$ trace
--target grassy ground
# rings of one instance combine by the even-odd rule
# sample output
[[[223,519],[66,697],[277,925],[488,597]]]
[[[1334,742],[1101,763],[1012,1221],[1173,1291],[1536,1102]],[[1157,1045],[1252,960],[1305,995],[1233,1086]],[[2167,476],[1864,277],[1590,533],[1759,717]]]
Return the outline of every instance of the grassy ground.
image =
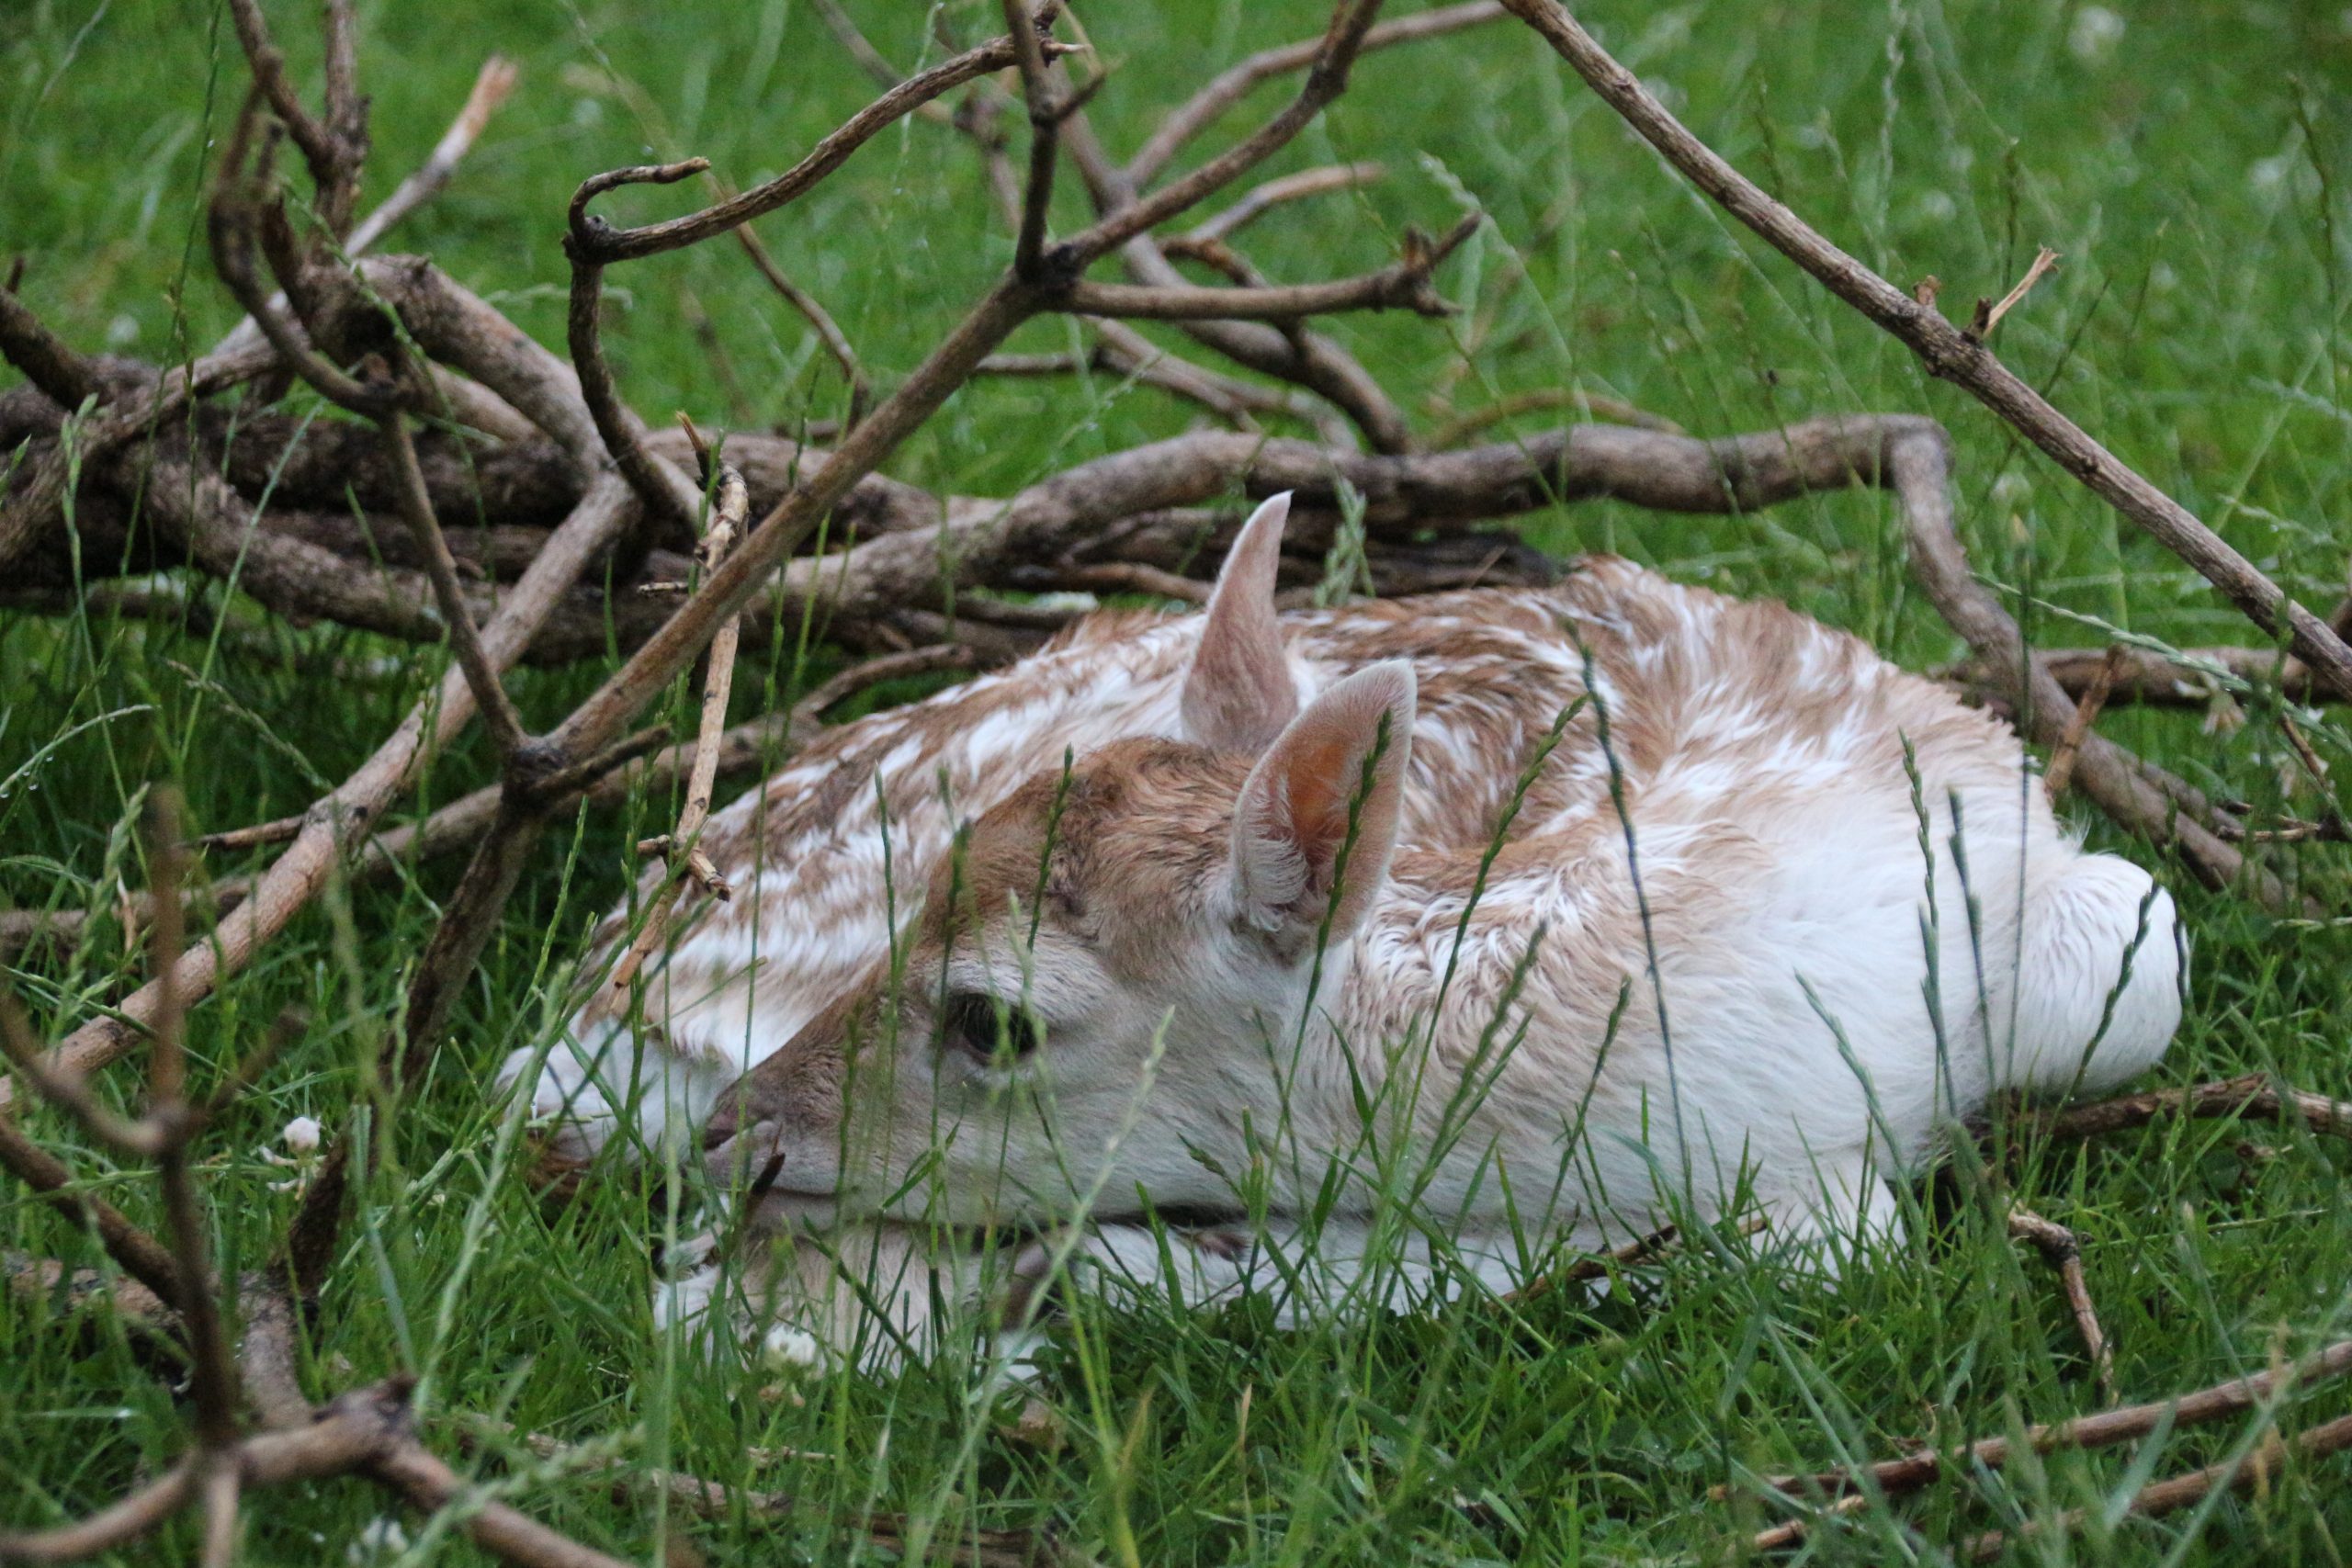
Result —
[[[719,1562],[856,1555],[827,1512],[897,1507],[958,1532],[1050,1523],[1110,1560],[1260,1562],[1711,1558],[1764,1515],[1743,1477],[2093,1408],[2098,1397],[2049,1277],[1965,1202],[1826,1293],[1711,1255],[1677,1258],[1614,1297],[1279,1336],[1247,1318],[1082,1317],[1051,1389],[1072,1435],[1058,1452],[1012,1443],[954,1377],[821,1381],[770,1399],[756,1371],[706,1368],[650,1325],[646,1188],[619,1184],[550,1219],[497,1156],[488,1069],[550,1028],[583,932],[624,886],[624,845],[673,812],[666,798],[586,823],[553,847],[518,897],[332,1281],[317,1385],[420,1370],[429,1409],[474,1408],[572,1438],[625,1435],[630,1462],[803,1494],[809,1525],[671,1521]],[[1942,276],[1948,302],[2001,291],[2045,241],[2067,260],[2001,331],[2013,364],[2310,604],[2342,589],[2352,495],[2346,346],[2352,16],[2333,6],[2188,3],[2113,13],[2044,0],[1927,0],[1880,6],[1598,2],[1588,19],[1714,144],[1892,277]],[[1284,165],[1379,157],[1385,183],[1266,220],[1250,243],[1269,274],[1305,278],[1380,263],[1408,221],[1435,228],[1474,200],[1497,219],[1442,280],[1456,299],[1488,298],[1513,246],[1530,269],[1463,373],[1461,327],[1378,317],[1333,326],[1410,405],[1453,377],[1459,409],[1527,388],[1581,385],[1718,434],[1840,410],[1928,411],[1957,435],[1965,530],[1987,576],[2019,586],[2043,641],[2099,642],[2094,621],[2178,646],[2246,633],[2193,578],[1672,179],[1520,31],[1500,27],[1375,61]],[[559,343],[561,202],[583,174],[656,153],[702,152],[744,185],[777,169],[867,95],[813,17],[783,0],[703,8],[493,0],[463,8],[363,5],[380,193],[431,144],[486,52],[514,55],[525,83],[451,190],[399,237]],[[395,723],[429,671],[329,681],[325,665],[385,650],[335,630],[276,631],[287,658],[231,657],[192,635],[0,619],[0,897],[18,907],[100,907],[143,878],[127,823],[151,781],[175,780],[203,829],[299,810]],[[211,342],[232,318],[199,254],[202,154],[243,89],[225,17],[195,0],[16,0],[0,51],[0,245],[29,255],[28,300],[80,344],[166,358]],[[2202,1122],[2046,1151],[2020,1171],[2021,1200],[2079,1230],[2130,1398],[2205,1384],[2344,1331],[2352,1253],[2343,1155],[2298,1132],[2253,1132],[2278,1157],[2247,1158],[2236,1127]],[[325,900],[191,1021],[202,1060],[232,1058],[288,1003],[309,1008],[314,1031],[208,1145],[213,1221],[231,1268],[259,1262],[293,1202],[258,1151],[295,1114],[341,1115],[449,886],[441,870]],[[2352,1517],[2341,1460],[2159,1526],[2099,1517],[2106,1500],[2251,1438],[2233,1427],[1953,1483],[1819,1542],[1816,1562],[1934,1561],[1973,1530],[2088,1505],[2089,1529],[2011,1550],[2014,1561],[2338,1562]],[[1006,258],[970,155],[935,129],[910,124],[764,231],[887,379],[904,372]],[[1894,519],[1879,498],[1847,494],[1733,520],[1662,519],[1602,503],[1530,521],[1547,548],[1615,548],[1732,591],[1779,595],[1921,666],[1957,648],[1905,586]],[[0,1297],[0,1517],[29,1525],[90,1506],[183,1441],[171,1395],[113,1339],[74,1343],[17,1299]],[[726,245],[628,269],[617,347],[636,405],[770,422],[831,412],[841,393],[820,355]],[[2271,920],[2192,889],[2193,1009],[2162,1082],[2259,1068],[2346,1093],[2352,931]],[[906,478],[985,493],[1185,425],[1185,411],[1108,382],[986,384],[962,395],[891,467]],[[1093,112],[1118,148],[1219,63],[1319,24],[1317,0],[1196,0],[1089,13],[1120,75]],[[2264,713],[2211,734],[2192,716],[2115,715],[2111,731],[2223,796],[2276,802],[2286,749]],[[660,1528],[594,1479],[492,1468],[504,1493],[611,1551],[658,1562]],[[284,1491],[254,1514],[253,1561],[337,1556],[379,1508],[363,1488]],[[58,1030],[119,992],[134,966],[105,920],[74,953],[7,979]],[[93,1251],[19,1195],[0,1196],[0,1247],[85,1259]],[[526,716],[552,718],[583,689],[580,672],[519,679]],[[915,6],[860,8],[901,63],[923,47]],[[444,800],[488,776],[477,750],[442,759],[418,803]],[[96,1188],[148,1214],[148,1181],[74,1149]],[[806,676],[784,661],[740,679],[744,710],[781,701]],[[2340,850],[2290,863],[2345,908]],[[272,7],[307,82],[307,7]],[[673,211],[675,196],[630,192],[619,210]],[[469,1548],[433,1540],[417,1558],[469,1561]],[[2314,741],[2346,773],[2342,733]]]

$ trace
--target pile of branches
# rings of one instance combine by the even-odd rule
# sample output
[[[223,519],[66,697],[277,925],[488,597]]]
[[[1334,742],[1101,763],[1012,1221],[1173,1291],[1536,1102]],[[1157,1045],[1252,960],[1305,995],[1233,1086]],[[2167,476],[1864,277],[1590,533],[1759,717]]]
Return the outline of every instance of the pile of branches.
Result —
[[[1919,586],[1973,652],[1960,674],[2052,750],[2050,774],[2203,876],[2283,909],[2301,906],[2256,839],[2340,836],[2335,820],[2256,826],[2096,732],[2102,704],[2182,697],[2183,673],[2142,652],[2039,656],[1970,570],[1953,525],[1947,436],[1915,415],[1847,416],[1711,441],[1569,390],[1548,401],[1605,419],[1487,446],[1467,442],[1529,400],[1456,417],[1433,442],[1315,318],[1366,309],[1447,314],[1437,272],[1481,220],[1406,240],[1392,264],[1356,276],[1283,285],[1261,276],[1235,238],[1260,212],[1377,176],[1362,164],[1247,183],[1339,94],[1360,56],[1516,16],[1702,189],[2207,576],[2263,634],[2249,648],[2199,650],[2192,661],[2313,703],[2352,697],[2352,611],[2316,616],[2016,378],[1985,341],[2042,269],[1961,327],[1846,255],[1695,140],[1552,0],[1476,0],[1380,22],[1378,0],[1342,0],[1322,36],[1250,56],[1187,99],[1123,163],[1096,141],[1085,107],[1103,80],[1058,33],[1058,1],[1004,0],[1005,32],[902,79],[830,4],[819,6],[880,94],[777,178],[737,193],[697,160],[597,174],[570,199],[568,354],[550,353],[424,257],[374,255],[375,243],[442,185],[513,80],[495,61],[432,160],[364,220],[357,214],[369,140],[349,0],[327,0],[322,105],[298,92],[255,0],[229,3],[251,80],[209,197],[212,268],[247,319],[210,353],[172,368],[82,354],[0,287],[0,352],[28,385],[0,397],[0,579],[7,605],[35,613],[198,614],[205,600],[158,588],[153,573],[226,585],[275,615],[449,649],[452,669],[353,773],[299,817],[211,836],[212,846],[276,849],[265,870],[191,889],[176,822],[153,826],[153,882],[132,912],[152,939],[148,982],[52,1043],[6,1020],[15,1077],[0,1081],[0,1164],[92,1231],[193,1365],[193,1447],[184,1465],[89,1520],[0,1540],[0,1561],[70,1561],[132,1540],[187,1506],[204,1511],[208,1562],[234,1552],[242,1493],[299,1477],[365,1476],[428,1510],[447,1506],[459,1483],[411,1430],[399,1379],[317,1401],[302,1391],[293,1346],[318,1297],[366,1148],[340,1131],[269,1266],[225,1282],[207,1254],[190,1152],[213,1113],[267,1071],[269,1043],[200,1100],[187,1089],[178,1021],[266,946],[333,876],[469,851],[379,1068],[397,1097],[421,1084],[454,1003],[549,821],[580,803],[684,778],[667,898],[696,874],[692,842],[720,776],[752,769],[861,683],[915,670],[989,663],[1036,645],[1066,615],[1023,596],[1058,588],[1198,600],[1247,499],[1294,490],[1292,582],[1321,581],[1335,540],[1379,592],[1542,580],[1562,568],[1481,524],[1591,496],[1685,513],[1743,511],[1830,489],[1875,485],[1898,500]],[[746,225],[802,197],[879,132],[911,115],[973,143],[1013,242],[1012,263],[896,387],[876,387],[823,307],[783,273]],[[841,422],[799,433],[652,431],[624,399],[605,356],[602,311],[607,272],[730,234],[830,349],[850,390]],[[1004,497],[945,496],[884,476],[880,466],[975,378],[1101,368],[1195,405],[1216,427],[1087,462]],[[160,1242],[94,1195],[7,1115],[28,1090],[69,1111],[101,1145],[154,1163],[169,1235]],[[723,718],[738,651],[802,626],[872,658],[785,713],[729,731]],[[479,720],[500,759],[499,777],[426,818],[384,826],[429,759]],[[621,655],[594,694],[543,734],[526,729],[502,680],[517,664],[609,660]],[[476,1503],[463,1526],[489,1551],[527,1564],[611,1562],[499,1504]],[[681,218],[619,229],[594,210],[609,190],[701,177],[716,199]],[[1289,76],[1296,93],[1227,150],[1171,175],[1193,139],[1260,84]],[[149,1110],[136,1122],[106,1111],[88,1076],[141,1049],[152,1064]],[[692,740],[628,727],[699,661],[706,700]],[[1089,349],[1077,356],[1001,353],[1017,327],[1053,315],[1075,318]],[[1050,232],[1052,195],[1073,170],[1093,214],[1077,233]],[[62,922],[21,914],[0,919],[0,944],[20,951]],[[324,400],[324,418],[284,410],[297,385]],[[203,942],[182,938],[190,907],[219,917]],[[36,1261],[14,1277],[49,1290],[62,1274]],[[1038,1542],[980,1542],[967,1551],[1020,1557]],[[1133,321],[1166,322],[1183,349],[1145,336]],[[707,1504],[718,1488],[655,1478]]]

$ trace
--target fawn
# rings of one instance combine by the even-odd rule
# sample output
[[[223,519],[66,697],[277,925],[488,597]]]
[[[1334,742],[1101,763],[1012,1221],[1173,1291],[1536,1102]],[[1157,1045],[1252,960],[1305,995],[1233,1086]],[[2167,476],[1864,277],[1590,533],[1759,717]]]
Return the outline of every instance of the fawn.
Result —
[[[1589,1247],[1648,1229],[1666,1213],[1719,1216],[1743,1192],[1783,1235],[1821,1239],[1896,1227],[1889,1183],[1997,1090],[2107,1088],[2156,1062],[2177,1024],[2187,959],[2172,900],[2143,870],[2071,840],[2007,725],[1781,604],[1737,602],[1604,558],[1552,589],[1487,596],[1555,622],[1553,649],[1515,682],[1516,727],[1474,734],[1443,647],[1459,625],[1423,626],[1435,651],[1324,681],[1294,710],[1298,667],[1205,624],[1193,678],[1223,690],[1221,735],[1117,739],[1055,766],[1055,746],[1032,749],[1032,776],[983,810],[958,853],[942,855],[905,944],[717,1098],[705,1157],[764,1228],[1047,1224],[1091,1217],[1081,1254],[1147,1274],[1169,1256],[1133,1221],[1255,1214],[1260,1234],[1347,1256],[1363,1245],[1390,1168],[1484,1272],[1530,1227]],[[1194,1290],[1271,1279],[1256,1243],[1212,1230],[1179,1261]],[[1494,843],[1440,818],[1424,794],[1440,773],[1462,781]],[[1052,1261],[1033,1247],[1015,1271],[1032,1280]]]
[[[532,1112],[549,1125],[542,1174],[576,1172],[618,1134],[626,1150],[687,1147],[722,1087],[787,1043],[891,953],[893,936],[945,862],[957,826],[1005,799],[1043,763],[1135,736],[1169,736],[1245,755],[1263,748],[1296,711],[1300,696],[1379,660],[1407,658],[1422,669],[1424,733],[1453,735],[1460,745],[1422,747],[1403,819],[1415,842],[1476,843],[1491,831],[1520,762],[1577,687],[1579,666],[1544,593],[1474,590],[1276,615],[1274,592],[1288,494],[1260,505],[1235,540],[1204,615],[1107,612],[1086,618],[1034,657],[921,701],[829,729],[781,772],[712,818],[699,845],[740,894],[727,904],[705,899],[646,972],[642,1014],[608,986],[582,1009],[534,1078]],[[591,946],[609,959],[628,937],[627,905],[603,922]],[[508,1085],[532,1071],[536,1052],[512,1052],[499,1077]]]

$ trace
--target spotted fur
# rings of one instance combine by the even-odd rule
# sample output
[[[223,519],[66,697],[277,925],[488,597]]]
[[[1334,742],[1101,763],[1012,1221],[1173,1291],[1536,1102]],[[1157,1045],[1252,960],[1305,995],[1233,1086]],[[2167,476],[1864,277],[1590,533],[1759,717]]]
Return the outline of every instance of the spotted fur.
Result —
[[[2136,866],[2084,852],[2061,827],[2007,727],[1786,607],[1681,588],[1622,560],[1594,560],[1556,590],[1458,595],[1401,610],[1300,618],[1289,631],[1312,697],[1261,758],[1130,734],[1007,787],[978,818],[960,868],[939,868],[896,977],[875,965],[855,997],[776,1049],[721,1099],[708,1126],[714,1176],[771,1173],[760,1213],[786,1223],[1051,1223],[1090,1200],[1096,1218],[1241,1208],[1257,1183],[1278,1218],[1325,1209],[1346,1235],[1374,1223],[1397,1169],[1430,1213],[1492,1258],[1511,1224],[1594,1246],[1646,1228],[1684,1202],[1720,1214],[1742,1193],[1791,1237],[1884,1231],[1896,1214],[1884,1178],[1915,1166],[1996,1090],[2107,1088],[2154,1063],[2176,1029],[2186,960],[2171,900]],[[984,1060],[943,1041],[940,998],[978,991],[1037,1018],[1044,1044]],[[1552,719],[1587,691],[1498,847],[1490,844],[1508,790]],[[1105,1258],[1135,1251],[1113,1224],[1095,1246]]]

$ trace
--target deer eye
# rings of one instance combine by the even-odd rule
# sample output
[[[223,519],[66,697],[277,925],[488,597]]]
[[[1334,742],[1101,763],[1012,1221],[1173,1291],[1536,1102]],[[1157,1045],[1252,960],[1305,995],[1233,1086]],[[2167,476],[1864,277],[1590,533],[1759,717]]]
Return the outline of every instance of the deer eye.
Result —
[[[956,991],[947,996],[940,1013],[941,1044],[958,1049],[985,1065],[1009,1058],[1016,1061],[1027,1058],[1043,1042],[1045,1029],[1031,1012],[1017,1004],[1007,1005],[987,992]]]

